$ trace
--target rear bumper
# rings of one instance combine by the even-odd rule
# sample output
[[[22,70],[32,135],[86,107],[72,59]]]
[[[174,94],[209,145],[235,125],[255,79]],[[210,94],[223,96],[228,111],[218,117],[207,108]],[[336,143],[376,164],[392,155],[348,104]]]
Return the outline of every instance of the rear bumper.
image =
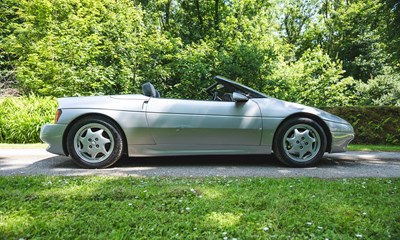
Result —
[[[66,125],[58,124],[48,124],[43,126],[41,130],[40,135],[41,140],[49,145],[47,149],[46,149],[48,152],[60,155],[66,155],[63,149],[63,138],[64,132],[66,128]]]

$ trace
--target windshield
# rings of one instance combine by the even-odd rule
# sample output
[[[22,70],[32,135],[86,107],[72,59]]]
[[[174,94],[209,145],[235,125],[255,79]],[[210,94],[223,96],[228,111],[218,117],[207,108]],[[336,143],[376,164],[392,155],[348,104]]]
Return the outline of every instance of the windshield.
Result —
[[[209,95],[212,96],[213,100],[220,101],[232,101],[232,96],[233,92],[236,92],[244,95],[249,98],[267,98],[268,96],[262,93],[243,85],[233,81],[220,76],[216,76],[215,79],[217,81],[206,90]]]

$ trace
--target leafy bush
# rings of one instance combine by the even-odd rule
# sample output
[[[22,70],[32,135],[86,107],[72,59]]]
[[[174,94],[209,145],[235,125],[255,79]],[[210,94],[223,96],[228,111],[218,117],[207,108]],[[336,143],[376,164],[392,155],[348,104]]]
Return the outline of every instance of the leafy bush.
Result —
[[[361,103],[365,105],[392,106],[400,106],[400,74],[392,68],[386,68],[384,74],[371,79],[366,83],[360,83],[358,93],[361,99]]]
[[[151,52],[155,53],[160,46],[169,46],[164,44],[165,38],[150,25],[146,27],[143,16],[143,11],[128,0],[117,1],[111,0],[98,1],[88,0],[50,0],[22,1],[8,0],[4,6],[0,5],[0,12],[4,9],[13,9],[7,18],[11,20],[2,26],[7,30],[4,40],[0,40],[0,56],[9,57],[12,67],[12,73],[18,81],[20,90],[25,94],[34,93],[41,96],[63,96],[126,93],[131,91],[141,81],[143,76],[142,72],[148,69],[157,69],[152,63]],[[148,48],[157,48],[152,51]]]
[[[36,143],[40,142],[39,134],[42,125],[54,121],[54,115],[57,105],[55,98],[45,97],[47,98],[33,96],[19,98],[11,97],[0,99],[0,143]]]
[[[391,145],[400,145],[400,107],[385,107],[349,107],[327,108],[323,109],[337,115],[349,121],[354,127],[356,136],[352,143],[359,144],[368,144]]]
[[[354,92],[350,90],[355,81],[351,77],[343,78],[343,72],[341,63],[332,61],[328,55],[320,48],[316,48],[311,50],[307,50],[297,62],[283,62],[280,68],[277,68],[271,79],[270,84],[265,88],[266,93],[272,96],[289,101],[302,103],[308,105],[320,107],[327,106],[341,106],[352,105],[353,102]]]

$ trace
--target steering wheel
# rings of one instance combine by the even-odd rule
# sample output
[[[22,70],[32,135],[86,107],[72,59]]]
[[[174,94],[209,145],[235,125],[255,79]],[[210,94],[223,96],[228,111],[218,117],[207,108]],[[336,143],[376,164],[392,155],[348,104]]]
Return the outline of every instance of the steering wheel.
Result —
[[[212,100],[215,101],[222,101],[222,100],[218,95],[218,91],[216,91],[213,93]]]

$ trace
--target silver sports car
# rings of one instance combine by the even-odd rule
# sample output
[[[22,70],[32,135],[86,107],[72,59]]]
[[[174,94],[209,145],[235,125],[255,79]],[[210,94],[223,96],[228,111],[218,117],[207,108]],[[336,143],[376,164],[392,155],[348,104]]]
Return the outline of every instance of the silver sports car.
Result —
[[[59,106],[54,124],[46,124],[41,131],[41,139],[49,145],[47,152],[69,156],[79,165],[87,168],[102,168],[109,167],[125,155],[130,157],[141,156],[214,155],[245,154],[273,154],[284,164],[295,167],[304,167],[314,165],[320,160],[325,152],[345,152],[348,144],[354,137],[353,127],[343,119],[318,109],[276,99],[233,81],[217,76],[215,83],[206,90],[210,96],[210,100],[192,100],[160,98],[160,94],[151,83],[144,83],[143,94],[105,96],[75,97],[58,99]]]

